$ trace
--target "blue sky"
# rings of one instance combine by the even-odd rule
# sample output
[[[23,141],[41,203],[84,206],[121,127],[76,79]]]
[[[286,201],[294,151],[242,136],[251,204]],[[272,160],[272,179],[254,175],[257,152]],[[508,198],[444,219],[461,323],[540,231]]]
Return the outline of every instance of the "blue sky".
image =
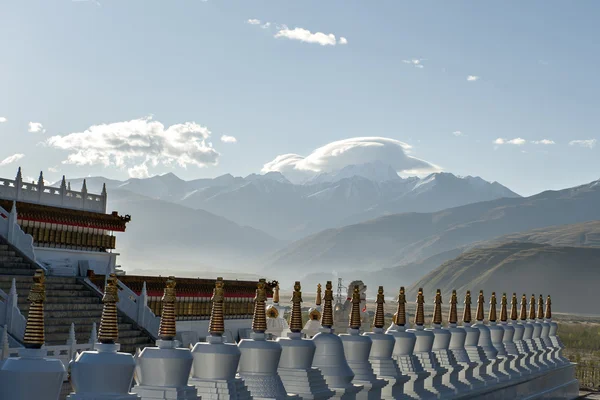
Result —
[[[36,177],[41,169],[49,180],[98,174],[113,178],[172,172],[185,179],[257,172],[278,155],[291,153],[307,156],[314,150],[335,141],[364,136],[394,139],[412,146],[409,154],[459,175],[476,175],[500,182],[523,195],[580,184],[600,178],[599,130],[600,53],[598,49],[600,3],[595,1],[451,1],[331,1],[175,0],[23,1],[7,0],[0,5],[0,122],[0,176],[13,177],[19,164],[27,176]],[[127,141],[118,136],[134,126],[145,131],[154,155],[123,153]],[[303,32],[298,29],[335,36],[333,46],[293,39]],[[103,158],[98,147],[91,153],[77,153],[73,146],[87,147],[95,135],[105,135],[108,156]],[[186,127],[175,144],[168,132],[178,131]],[[236,137],[237,143],[221,142],[222,135]]]

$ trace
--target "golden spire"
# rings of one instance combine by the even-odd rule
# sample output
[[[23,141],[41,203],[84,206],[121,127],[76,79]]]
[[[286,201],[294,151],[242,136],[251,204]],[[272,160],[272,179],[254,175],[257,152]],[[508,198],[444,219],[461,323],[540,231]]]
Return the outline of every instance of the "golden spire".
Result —
[[[294,287],[294,291],[291,299],[292,307],[289,322],[289,327],[291,332],[302,332],[302,317],[301,304],[302,300],[301,285],[299,281],[296,281]]]
[[[361,324],[360,313],[360,291],[358,285],[354,285],[354,287],[351,302],[352,302],[352,306],[350,315],[349,326],[352,329],[360,329]]]
[[[521,304],[520,311],[520,318],[523,322],[524,321],[527,319],[527,301],[526,296],[524,293],[522,296],[520,306]]]
[[[441,308],[442,300],[441,293],[440,289],[437,289],[436,294],[434,301],[434,308],[433,319],[432,323],[435,325],[441,325],[442,321],[442,312]]]
[[[543,296],[540,294],[538,301],[538,307],[537,318],[541,320],[545,319],[544,318],[544,310],[543,308],[544,304],[543,300]]]
[[[500,321],[503,322],[507,322],[508,318],[507,306],[508,304],[506,293],[503,293],[502,299],[501,300],[501,304]]]
[[[513,293],[511,300],[511,315],[510,317],[512,321],[516,321],[518,319],[517,306],[517,300],[516,293]]]
[[[452,293],[450,303],[450,307],[449,318],[448,320],[449,324],[456,324],[458,320],[457,309],[457,297],[456,290],[453,290]]]
[[[471,302],[472,304],[470,290],[468,290],[467,289],[464,303],[465,305],[463,315],[463,323],[471,323],[472,319],[471,310]]]
[[[536,316],[536,301],[535,296],[533,293],[530,300],[529,317],[530,320],[535,320]]]
[[[549,320],[552,318],[551,305],[551,300],[550,295],[547,296],[545,314],[545,318]]]
[[[322,317],[321,321],[321,325],[326,328],[332,328],[333,324],[333,310],[332,306],[333,296],[332,285],[331,281],[327,281],[326,286],[325,293],[323,298],[324,302]]]
[[[495,293],[493,291],[490,300],[490,309],[488,317],[488,321],[491,322],[496,322],[497,318],[497,314],[496,309],[497,301]]]
[[[416,301],[417,305],[415,317],[415,325],[419,326],[423,326],[425,321],[424,320],[424,305],[425,301],[424,300],[423,290],[424,289],[420,288],[419,289]]]
[[[209,332],[211,336],[221,336],[224,332],[224,282],[222,277],[218,277],[216,281],[214,290],[213,291],[213,295],[211,299],[212,303],[212,307],[210,319],[209,324]]]
[[[266,279],[260,279],[258,283],[256,292],[255,301],[255,306],[253,318],[252,323],[252,328],[255,333],[264,333],[267,329],[265,304],[266,300]]]
[[[280,288],[279,289],[279,284],[278,282],[273,290],[273,303],[278,304],[280,300],[279,294]]]
[[[315,304],[316,306],[320,306],[321,304],[322,297],[321,290],[321,286],[320,282],[317,286],[317,290]]]
[[[383,286],[379,286],[377,298],[376,303],[376,310],[374,318],[374,328],[383,328],[385,324],[384,305],[385,302],[384,297],[384,291]]]
[[[176,290],[175,288],[176,284],[174,276],[170,276],[167,280],[162,299],[162,308],[159,331],[159,336],[161,340],[173,340],[176,335],[176,314],[175,310],[176,296]]]
[[[400,326],[404,326],[406,323],[406,303],[405,290],[402,286],[399,291],[397,311],[394,315],[394,324]]]
[[[33,283],[28,298],[30,303],[23,342],[26,348],[40,349],[45,343],[44,316],[44,303],[46,298],[45,293],[45,278],[43,269],[37,269],[33,277]]]
[[[480,322],[484,321],[484,299],[483,290],[480,290],[478,298],[478,305],[476,315],[476,320]]]
[[[108,278],[105,287],[104,295],[102,300],[104,304],[101,319],[98,337],[100,343],[107,344],[111,344],[118,340],[118,330],[117,307],[116,305],[119,300],[118,293],[117,279],[115,274],[111,273]]]

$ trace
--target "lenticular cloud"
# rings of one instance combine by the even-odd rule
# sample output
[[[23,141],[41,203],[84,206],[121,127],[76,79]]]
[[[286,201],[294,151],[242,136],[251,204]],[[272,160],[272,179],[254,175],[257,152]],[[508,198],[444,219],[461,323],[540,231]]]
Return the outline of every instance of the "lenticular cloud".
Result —
[[[277,156],[274,160],[265,164],[262,170],[264,172],[279,171],[291,180],[299,179],[301,175],[308,176],[317,173],[335,171],[350,165],[378,162],[382,162],[389,165],[398,172],[424,173],[440,170],[436,165],[409,155],[411,146],[403,142],[393,139],[381,137],[358,137],[333,142],[316,149],[309,155],[305,157],[297,154],[286,154]]]

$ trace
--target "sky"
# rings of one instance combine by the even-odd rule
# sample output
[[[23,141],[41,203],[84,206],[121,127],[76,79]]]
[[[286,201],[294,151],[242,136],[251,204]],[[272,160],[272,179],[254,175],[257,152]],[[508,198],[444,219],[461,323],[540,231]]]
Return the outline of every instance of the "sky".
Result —
[[[600,96],[600,54],[598,50],[600,2],[589,0],[571,2],[548,0],[485,2],[475,1],[382,1],[154,0],[26,0],[7,0],[0,3],[0,177],[13,178],[19,165],[25,178],[36,178],[42,169],[46,180],[100,175],[117,180],[172,172],[184,179],[308,168],[324,170],[380,158],[405,175],[440,170],[499,182],[524,195],[586,183],[600,178]]]

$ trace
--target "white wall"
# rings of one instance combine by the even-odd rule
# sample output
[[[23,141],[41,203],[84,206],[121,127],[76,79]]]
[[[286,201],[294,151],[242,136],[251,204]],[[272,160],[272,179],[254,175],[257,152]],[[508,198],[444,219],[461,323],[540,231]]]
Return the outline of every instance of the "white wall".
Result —
[[[61,275],[78,275],[79,271],[79,261],[88,261],[89,265],[89,269],[93,270],[97,275],[104,275],[115,271],[116,258],[119,253],[111,253],[91,251],[85,251],[66,249],[60,249],[44,247],[35,247],[36,261],[44,265],[49,264],[52,269],[54,274]]]
[[[209,320],[200,320],[198,321],[177,321],[176,323],[177,335],[183,346],[188,347],[190,343],[193,345],[200,340],[204,341],[204,340],[208,335]],[[225,330],[230,331],[234,341],[237,340],[239,335],[239,330],[244,329],[251,328],[252,319],[225,319]]]

